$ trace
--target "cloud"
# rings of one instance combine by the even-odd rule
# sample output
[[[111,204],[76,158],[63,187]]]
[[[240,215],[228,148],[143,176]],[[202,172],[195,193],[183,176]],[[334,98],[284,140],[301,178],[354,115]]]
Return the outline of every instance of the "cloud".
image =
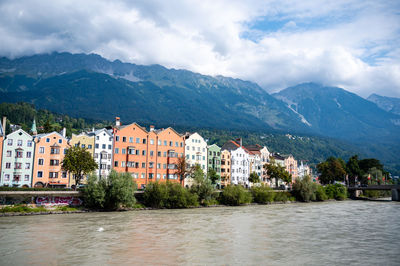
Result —
[[[303,82],[314,81],[329,85],[340,86],[365,97],[372,93],[400,97],[400,50],[398,46],[400,34],[400,5],[395,1],[295,1],[203,1],[199,0],[185,1],[83,1],[27,1],[1,1],[0,6],[0,55],[12,57],[55,51],[97,53],[107,58],[140,64],[161,64],[167,67],[187,69],[205,74],[216,75],[220,74],[254,81],[270,92]]]

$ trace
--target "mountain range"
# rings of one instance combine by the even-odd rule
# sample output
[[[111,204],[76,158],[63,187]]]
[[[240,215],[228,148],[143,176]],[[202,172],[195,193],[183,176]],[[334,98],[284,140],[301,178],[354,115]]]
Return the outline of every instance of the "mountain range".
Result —
[[[287,88],[272,95],[253,82],[221,76],[207,76],[185,70],[168,69],[159,65],[151,65],[147,66],[108,60],[98,55],[92,54],[51,53],[23,57],[14,59],[0,58],[0,102],[29,102],[40,108],[44,108],[69,115],[104,120],[112,120],[119,115],[123,122],[136,122],[148,124],[227,129],[252,130],[262,132],[283,132],[331,137],[370,147],[378,153],[383,152],[380,146],[392,151],[400,147],[400,119],[398,99],[371,95],[367,100],[343,89],[314,83],[306,83]],[[392,160],[399,162],[400,155]]]

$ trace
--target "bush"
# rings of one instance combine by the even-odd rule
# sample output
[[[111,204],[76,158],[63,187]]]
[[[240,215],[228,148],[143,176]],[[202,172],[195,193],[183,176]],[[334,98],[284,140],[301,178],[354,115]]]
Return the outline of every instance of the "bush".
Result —
[[[237,206],[242,204],[251,203],[252,199],[252,197],[250,193],[243,187],[239,185],[227,185],[223,190],[220,196],[221,197],[220,202],[226,205]]]
[[[277,202],[286,202],[290,200],[291,201],[294,199],[290,198],[293,196],[288,192],[275,192],[275,194],[274,201]]]
[[[199,203],[206,206],[206,202],[209,202],[213,200],[213,195],[215,190],[210,179],[201,177],[203,178],[199,179],[195,179],[195,183],[191,186],[190,191],[193,194],[197,195]]]
[[[293,185],[293,193],[297,200],[305,202],[313,201],[317,200],[316,199],[317,184],[311,181],[310,177],[309,176],[305,176],[304,178],[300,180],[296,180],[296,181]]]
[[[316,194],[316,200],[319,201],[324,201],[328,199],[328,197],[325,192],[325,190],[323,186],[319,184],[315,184],[317,185]]]
[[[347,188],[344,186],[340,184],[330,184],[325,186],[325,192],[328,198],[330,199],[343,200],[347,198]]]
[[[143,196],[145,206],[156,208],[185,208],[198,205],[198,197],[196,194],[190,193],[187,189],[182,187],[179,183],[173,183],[169,182],[165,183],[153,182],[155,183],[151,183],[147,186]]]
[[[1,188],[0,186],[0,191],[70,191],[73,189],[69,188],[44,188],[26,187],[6,187],[2,186]]]
[[[275,193],[269,186],[265,186],[263,185],[261,186],[256,187],[254,186],[251,190],[251,191],[253,199],[254,202],[263,204],[270,203],[274,201]]]
[[[127,207],[133,207],[136,202],[136,199],[134,195],[137,186],[129,173],[118,173],[112,170],[107,179],[97,180],[97,177],[93,175],[89,176],[88,183],[83,190],[85,204],[88,208],[99,209],[114,210]]]
[[[33,208],[23,205],[18,205],[14,206],[7,206],[3,208],[0,209],[0,212],[4,213],[11,212],[29,213],[34,212],[48,212],[48,211],[45,207],[41,206],[39,207]]]

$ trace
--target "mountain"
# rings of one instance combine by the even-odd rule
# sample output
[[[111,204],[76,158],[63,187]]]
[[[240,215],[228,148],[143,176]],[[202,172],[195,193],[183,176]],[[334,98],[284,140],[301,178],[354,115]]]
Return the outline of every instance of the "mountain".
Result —
[[[34,104],[40,108],[96,119],[112,119],[116,116],[121,116],[124,121],[135,121],[147,123],[166,123],[174,125],[188,125],[202,127],[208,127],[269,130],[284,130],[308,132],[308,126],[301,122],[296,115],[281,102],[267,93],[255,83],[221,76],[212,77],[184,70],[167,69],[159,65],[144,66],[126,63],[117,60],[112,62],[97,55],[72,54],[66,53],[54,53],[13,59],[0,58],[0,96],[2,100],[11,102],[26,101]]]
[[[380,108],[388,112],[395,114],[400,115],[400,98],[398,98],[382,96],[376,94],[372,94],[366,99],[374,103]]]
[[[400,143],[400,116],[389,113],[379,108],[373,103],[355,94],[336,87],[328,87],[313,83],[307,83],[287,88],[272,96],[285,102],[289,108],[298,113],[299,117],[307,123],[313,131],[325,136],[348,139],[357,142],[364,142],[373,141],[381,143]]]

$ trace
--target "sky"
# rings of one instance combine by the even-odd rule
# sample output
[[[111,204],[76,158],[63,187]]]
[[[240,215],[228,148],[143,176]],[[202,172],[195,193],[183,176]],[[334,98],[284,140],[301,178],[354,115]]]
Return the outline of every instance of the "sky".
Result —
[[[0,5],[0,55],[11,58],[49,52],[96,53],[108,59],[140,64],[160,64],[168,68],[185,69],[208,75],[223,75],[255,82],[270,93],[305,82],[315,82],[331,86],[338,86],[364,97],[374,93],[386,96],[400,97],[400,1],[383,0],[379,1],[357,0],[307,0],[297,1],[279,0],[275,1],[195,0],[158,0],[129,1],[125,0],[102,1],[48,0],[1,0]]]

